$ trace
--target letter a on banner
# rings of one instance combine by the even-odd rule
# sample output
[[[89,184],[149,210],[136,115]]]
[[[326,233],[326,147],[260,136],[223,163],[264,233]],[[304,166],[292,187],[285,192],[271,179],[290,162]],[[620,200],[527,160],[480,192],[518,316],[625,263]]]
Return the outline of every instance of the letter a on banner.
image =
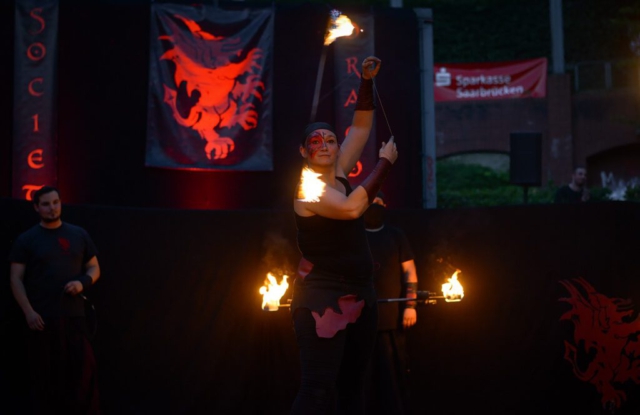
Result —
[[[335,82],[338,86],[335,95],[335,125],[339,138],[344,138],[352,122],[360,83],[362,62],[365,58],[374,54],[374,17],[372,13],[354,14],[350,13],[348,17],[360,31],[351,36],[337,39],[334,44],[334,64]],[[377,160],[377,147],[375,135],[375,120],[370,137],[355,168],[348,176],[352,186],[360,183],[374,167]]]
[[[14,123],[12,165],[12,198],[31,200],[33,191],[45,185],[57,185],[57,125],[56,96],[58,0],[16,0],[15,10],[14,71]]]

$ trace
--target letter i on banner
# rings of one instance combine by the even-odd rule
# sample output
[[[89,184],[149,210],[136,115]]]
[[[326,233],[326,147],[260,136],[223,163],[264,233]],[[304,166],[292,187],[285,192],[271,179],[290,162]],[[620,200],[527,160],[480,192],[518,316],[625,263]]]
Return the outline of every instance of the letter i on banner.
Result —
[[[55,102],[57,59],[58,0],[16,0],[15,6],[14,75],[14,125],[12,163],[12,198],[31,200],[33,191],[45,185],[57,185],[57,128]]]
[[[348,14],[356,29],[357,33],[351,36],[337,39],[334,44],[334,60],[335,82],[338,86],[335,95],[335,127],[340,139],[345,137],[346,133],[352,122],[360,82],[362,62],[365,58],[374,54],[374,17],[372,13],[360,14]],[[375,133],[375,122],[369,139],[358,162],[356,167],[349,175],[349,180],[352,185],[358,185],[375,166],[378,151]]]

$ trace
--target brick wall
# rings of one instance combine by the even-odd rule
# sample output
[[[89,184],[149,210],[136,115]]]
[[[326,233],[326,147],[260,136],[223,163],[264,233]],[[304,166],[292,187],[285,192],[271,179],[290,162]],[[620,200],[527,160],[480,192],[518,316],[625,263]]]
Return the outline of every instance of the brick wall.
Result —
[[[579,164],[588,165],[588,159],[618,147],[637,144],[640,124],[640,92],[629,89],[621,89],[596,92],[574,93],[571,89],[571,77],[567,75],[548,75],[547,98],[475,101],[466,103],[436,103],[436,135],[437,155],[439,159],[458,154],[484,152],[509,153],[509,141],[511,132],[542,132],[542,184],[552,181],[557,185],[569,181],[573,166]]]

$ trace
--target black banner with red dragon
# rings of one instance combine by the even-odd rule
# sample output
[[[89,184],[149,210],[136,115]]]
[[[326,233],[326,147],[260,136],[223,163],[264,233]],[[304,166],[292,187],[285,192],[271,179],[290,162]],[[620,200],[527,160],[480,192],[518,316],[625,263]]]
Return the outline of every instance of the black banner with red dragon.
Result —
[[[564,359],[570,363],[576,377],[581,381],[593,385],[599,395],[603,407],[611,413],[616,413],[623,408],[630,394],[637,394],[640,389],[640,319],[631,299],[611,298],[597,291],[589,282],[582,278],[558,281],[563,285],[570,295],[559,300],[570,304],[570,309],[561,316],[560,320],[573,323],[573,337],[564,341],[565,348]]]
[[[146,160],[146,166],[178,169],[207,170],[272,171],[272,63],[274,14],[272,9],[255,9],[229,12],[213,6],[188,6],[168,4],[156,4],[151,7],[151,33]]]

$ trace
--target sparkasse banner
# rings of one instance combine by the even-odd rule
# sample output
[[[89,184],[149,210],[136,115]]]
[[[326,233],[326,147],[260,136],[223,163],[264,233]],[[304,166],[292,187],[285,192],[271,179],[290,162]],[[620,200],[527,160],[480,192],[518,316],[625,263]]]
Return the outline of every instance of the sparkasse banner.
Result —
[[[528,60],[487,63],[468,63],[434,64],[434,97],[436,102],[525,98],[542,98],[546,97],[547,61],[546,57]]]

